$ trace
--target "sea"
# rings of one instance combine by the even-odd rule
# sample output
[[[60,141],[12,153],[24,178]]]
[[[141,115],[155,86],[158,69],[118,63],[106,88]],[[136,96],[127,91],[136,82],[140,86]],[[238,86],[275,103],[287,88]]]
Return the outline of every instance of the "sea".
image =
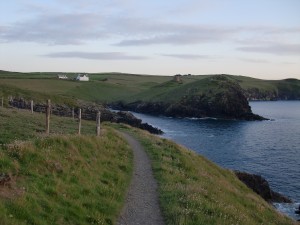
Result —
[[[265,121],[251,121],[225,120],[213,118],[173,118],[161,116],[154,116],[137,113],[132,113],[137,117],[154,126],[161,129],[164,133],[162,137],[172,140],[206,157],[216,163],[225,168],[247,172],[260,175],[267,179],[271,188],[275,191],[280,193],[292,199],[295,202],[291,204],[273,204],[278,210],[299,221],[300,216],[295,214],[295,209],[300,205],[300,101],[255,101],[257,102],[249,102],[253,112],[269,119]]]

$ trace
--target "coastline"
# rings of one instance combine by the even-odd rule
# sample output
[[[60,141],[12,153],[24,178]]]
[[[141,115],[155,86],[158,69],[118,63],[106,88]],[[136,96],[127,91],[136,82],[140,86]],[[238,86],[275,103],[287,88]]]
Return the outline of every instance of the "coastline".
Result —
[[[209,118],[203,119],[194,119],[188,118],[177,119],[166,117],[156,117],[149,115],[132,113],[137,117],[142,119],[150,124],[154,125],[161,129],[166,133],[161,136],[172,140],[189,148],[207,157],[211,160],[225,168],[236,169],[254,174],[260,174],[268,180],[272,189],[275,187],[275,191],[282,193],[293,199],[295,203],[289,204],[275,204],[276,208],[284,213],[288,212],[294,219],[300,219],[294,213],[293,207],[297,206],[299,199],[296,192],[291,193],[298,181],[286,180],[286,177],[289,177],[288,172],[295,174],[297,171],[293,169],[298,167],[296,165],[288,167],[288,171],[281,169],[283,166],[277,166],[272,170],[272,165],[279,165],[273,163],[285,162],[279,158],[280,153],[274,162],[268,161],[275,157],[274,153],[269,160],[263,158],[258,162],[253,161],[252,155],[250,159],[246,154],[241,159],[239,151],[233,157],[229,157],[230,152],[220,150],[213,154],[217,147],[212,147],[217,144],[219,148],[226,149],[232,147],[240,148],[239,145],[234,144],[234,140],[228,140],[229,136],[239,138],[235,134],[241,132],[256,132],[247,134],[252,138],[257,137],[259,143],[268,143],[272,145],[272,139],[268,138],[270,131],[275,132],[278,130],[279,135],[283,125],[291,118],[283,112],[278,116],[274,115],[277,107],[283,107],[279,104],[282,103],[288,107],[292,104],[298,104],[297,101],[282,101],[268,102],[262,101],[260,102],[250,102],[250,105],[255,104],[254,108],[260,112],[270,107],[272,113],[266,115],[273,120],[263,122],[229,121]],[[251,139],[241,143],[244,150],[239,150],[247,151],[253,148]],[[220,160],[214,156],[220,154],[226,157]],[[297,111],[292,107],[292,115],[297,116]],[[265,153],[268,153],[267,146],[261,146]],[[193,144],[192,141],[198,138],[200,142]],[[262,154],[263,152],[253,149],[256,154]],[[239,160],[238,164],[233,163],[232,160]],[[296,126],[297,122],[291,122],[291,125]],[[293,134],[293,127],[288,128]],[[261,165],[267,169],[260,170]],[[231,129],[230,134],[225,130]],[[264,129],[257,133],[257,129]],[[251,150],[247,154],[254,154]],[[262,103],[271,103],[267,106]],[[278,146],[285,143],[281,141]],[[267,166],[267,162],[271,163],[269,167]],[[223,143],[223,139],[229,141]],[[189,133],[192,129],[194,134]],[[248,126],[250,129],[245,130]],[[222,128],[219,132],[218,128]]]

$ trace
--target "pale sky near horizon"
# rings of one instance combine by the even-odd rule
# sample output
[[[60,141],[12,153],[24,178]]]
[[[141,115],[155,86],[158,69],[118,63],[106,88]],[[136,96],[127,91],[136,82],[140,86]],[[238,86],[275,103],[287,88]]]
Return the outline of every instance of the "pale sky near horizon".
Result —
[[[27,72],[43,71],[56,72],[119,72],[160,75],[189,74],[229,74],[249,76],[264,79],[300,78],[300,0],[164,0],[143,1],[139,0],[10,0],[0,2],[1,11],[0,18],[0,70]]]

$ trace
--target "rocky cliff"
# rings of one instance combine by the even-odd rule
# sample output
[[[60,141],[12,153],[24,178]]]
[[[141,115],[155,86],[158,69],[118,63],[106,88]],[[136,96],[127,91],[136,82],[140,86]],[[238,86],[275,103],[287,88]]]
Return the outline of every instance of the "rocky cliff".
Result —
[[[273,191],[270,187],[267,180],[262,177],[263,176],[237,171],[235,171],[236,176],[251,189],[259,195],[264,199],[269,202],[289,203],[293,202],[290,199],[284,196],[279,193]]]
[[[251,109],[242,89],[237,82],[231,81],[225,76],[214,76],[206,80],[207,85],[209,88],[199,90],[196,86],[187,89],[187,91],[175,101],[154,101],[156,100],[148,101],[139,100],[133,102],[125,103],[121,101],[113,103],[112,107],[117,109],[126,110],[157,115],[162,115],[176,117],[194,117],[199,118],[208,117],[212,117],[228,119],[257,120],[263,120],[264,118],[252,113]]]
[[[286,80],[276,81],[269,81],[269,88],[265,88],[264,85],[259,86],[255,87],[248,87],[243,89],[243,92],[247,99],[251,101],[262,100],[266,101],[287,100],[300,100],[300,80],[296,79],[284,79]],[[271,83],[272,85],[271,87],[270,85]]]

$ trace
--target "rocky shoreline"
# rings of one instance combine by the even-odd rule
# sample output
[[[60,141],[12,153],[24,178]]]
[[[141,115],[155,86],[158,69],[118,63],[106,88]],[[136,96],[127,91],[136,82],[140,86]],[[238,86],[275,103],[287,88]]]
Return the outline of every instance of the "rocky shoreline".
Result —
[[[246,186],[252,190],[260,196],[267,202],[277,208],[275,205],[282,203],[293,204],[295,203],[289,198],[285,196],[284,195],[274,191],[270,188],[268,181],[266,179],[259,175],[238,171],[233,171],[239,180],[243,182]],[[294,212],[295,216],[291,217],[294,219],[298,221],[300,221],[299,217],[296,216],[300,214],[300,205],[298,205],[295,209],[294,207]]]
[[[137,100],[130,102],[119,101],[109,104],[112,109],[124,110],[155,115],[160,115],[179,118],[186,117],[200,118],[211,117],[223,119],[252,120],[265,120],[267,119],[253,113],[243,90],[239,84],[230,80],[224,76],[215,76],[206,80],[210,84],[208,90],[199,91],[198,87],[188,88],[187,91],[183,95],[174,100],[167,101],[153,100]]]
[[[123,102],[117,102],[110,104],[110,107],[115,110],[122,110],[153,115],[156,116],[165,116],[177,118],[204,118],[211,117],[211,118],[240,120],[255,121],[269,120],[263,117],[252,113],[251,111],[238,114],[224,113],[218,111],[214,111],[210,109],[205,109],[201,106],[196,108],[193,104],[191,99],[191,104],[179,103],[172,104],[168,103],[158,102],[147,102],[139,101],[127,104]]]
[[[265,200],[270,203],[292,203],[292,200],[285,196],[272,190],[269,185],[268,181],[264,178],[262,176],[238,171],[234,171],[235,175],[247,186],[259,195]]]

